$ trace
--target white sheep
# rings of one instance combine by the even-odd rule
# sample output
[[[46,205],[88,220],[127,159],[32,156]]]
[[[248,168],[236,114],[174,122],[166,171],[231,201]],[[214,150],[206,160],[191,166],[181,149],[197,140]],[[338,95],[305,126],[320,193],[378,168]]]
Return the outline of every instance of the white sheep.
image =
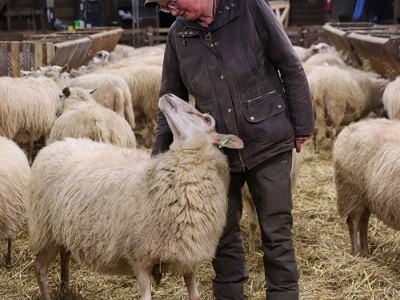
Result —
[[[122,116],[111,110],[102,106],[95,101],[88,91],[78,87],[67,87],[63,89],[63,95],[60,100],[61,109],[60,107],[61,114],[54,123],[49,135],[49,143],[62,140],[67,137],[81,138],[85,137],[96,141],[113,144],[121,147],[136,148],[136,138],[130,126]]]
[[[0,136],[0,220],[0,239],[7,239],[8,245],[8,249],[5,258],[5,266],[9,268],[13,267],[12,244],[12,239],[25,222],[25,203],[26,191],[31,171],[27,157],[20,147],[14,142],[4,137]]]
[[[237,136],[217,134],[214,130],[216,121],[209,115],[199,113],[194,107],[173,95],[165,95],[160,98],[159,106],[165,115],[172,131],[174,140],[169,151],[152,158],[147,151],[123,148],[84,139],[69,139],[51,144],[40,151],[32,167],[32,174],[29,186],[28,221],[30,247],[37,255],[33,264],[43,299],[50,299],[47,283],[47,273],[49,265],[59,251],[62,255],[61,270],[67,270],[71,256],[79,263],[99,272],[117,274],[136,274],[142,300],[151,300],[151,274],[158,276],[160,270],[183,274],[189,293],[189,300],[199,300],[195,272],[198,265],[213,258],[221,234],[226,220],[227,192],[229,181],[229,169],[226,157],[215,145],[238,149],[243,147],[243,143]],[[67,288],[69,279],[67,273],[61,272],[61,289]]]
[[[114,111],[124,117],[130,125],[132,129],[135,129],[135,120],[132,103],[132,96],[127,82],[121,77],[115,74],[89,74],[77,77],[70,80],[68,85],[72,87],[80,87],[86,89],[96,89],[96,93],[93,93],[93,97],[96,101],[98,103]]]
[[[242,198],[244,209],[247,214],[247,218],[249,231],[249,251],[254,253],[256,246],[256,230],[259,225],[257,217],[256,209],[251,195],[248,186],[246,182],[242,189]],[[293,192],[298,182],[300,170],[302,164],[304,159],[304,150],[297,154],[294,148],[292,151],[292,161],[291,182],[292,192]]]
[[[317,53],[323,53],[327,52],[336,51],[333,46],[329,45],[325,43],[317,43],[319,44],[314,44],[307,48],[300,46],[294,45],[293,47],[298,57],[301,62],[305,62],[309,58]]]
[[[362,71],[348,66],[319,66],[310,72],[307,76],[313,103],[315,116],[316,132],[316,142],[319,142],[326,137],[329,130],[332,141],[334,140],[340,127],[361,119],[366,117],[369,113],[374,112],[380,115],[383,108],[382,99],[383,92],[389,81],[375,73]]]
[[[132,102],[136,125],[135,131],[138,136],[138,142],[147,147],[151,147],[155,133],[158,108],[158,101],[161,82],[162,67],[154,65],[132,65],[117,69],[109,69],[106,67],[96,70],[95,73],[110,74],[117,74],[126,80],[132,95]]]
[[[343,66],[347,65],[343,58],[339,52],[335,52],[332,51],[328,52],[323,52],[317,53],[313,55],[306,60],[305,59],[304,64],[309,65],[338,65]]]
[[[399,76],[389,83],[388,84],[383,94],[383,101],[384,109],[389,119],[400,119],[400,76]]]
[[[28,144],[28,158],[31,164],[34,155],[33,150],[35,141],[42,137],[45,143],[49,132],[56,118],[56,109],[58,96],[65,85],[65,80],[62,74],[68,69],[68,66],[61,67],[55,66],[50,67],[41,67],[39,71],[31,72],[32,76],[14,78],[8,77],[0,77],[0,135],[4,136],[20,144]]]
[[[368,221],[372,213],[382,222],[396,230],[400,230],[400,120],[389,120],[381,118],[364,120],[352,124],[344,128],[338,136],[333,149],[333,158],[334,174],[337,196],[337,203],[338,213],[342,218],[346,218],[350,236],[352,252],[354,255],[368,253]],[[360,237],[360,246],[357,240],[358,233]]]

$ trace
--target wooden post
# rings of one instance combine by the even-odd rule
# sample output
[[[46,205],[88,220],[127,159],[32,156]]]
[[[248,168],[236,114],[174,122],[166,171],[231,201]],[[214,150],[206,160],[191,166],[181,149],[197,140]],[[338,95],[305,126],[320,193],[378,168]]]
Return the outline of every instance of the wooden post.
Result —
[[[8,42],[0,42],[0,75],[5,76],[9,75],[8,74]]]
[[[40,42],[35,42],[34,45],[34,59],[35,57],[34,66],[36,68],[40,68],[38,67],[43,66],[43,44]]]
[[[11,67],[12,71],[11,72],[13,77],[19,77],[20,75],[20,63],[19,59],[20,49],[20,43],[17,41],[13,41],[15,42],[11,42],[11,49],[10,53],[11,63]]]

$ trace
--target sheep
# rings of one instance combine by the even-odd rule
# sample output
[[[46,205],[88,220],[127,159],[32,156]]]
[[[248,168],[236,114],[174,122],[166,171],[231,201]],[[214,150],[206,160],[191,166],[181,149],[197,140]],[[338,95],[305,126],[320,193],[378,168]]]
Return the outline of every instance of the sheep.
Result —
[[[122,77],[128,84],[131,94],[136,127],[135,126],[135,131],[138,137],[138,142],[145,147],[151,147],[155,133],[157,112],[157,105],[161,81],[162,66],[156,65],[148,65],[145,63],[138,60],[124,60],[119,62],[110,64],[103,66],[90,69],[87,68],[88,72],[95,74],[113,74]],[[79,71],[76,71],[74,76],[86,74]]]
[[[65,85],[63,74],[68,68],[67,64],[63,67],[54,66],[46,67],[41,67],[39,71],[29,72],[31,76],[15,78],[7,77],[0,77],[0,135],[4,136],[20,144],[28,144],[27,156],[31,164],[34,157],[34,142],[41,138],[46,142],[47,136],[56,118],[56,109],[58,96]]]
[[[67,87],[63,89],[63,96],[61,97],[60,110],[61,114],[54,123],[49,135],[49,143],[62,140],[67,137],[72,137],[76,138],[83,137],[89,138],[95,141],[109,143],[123,147],[133,148],[136,147],[136,139],[134,133],[125,119],[120,115],[109,109],[104,107],[96,102],[87,90],[77,87]]]
[[[113,74],[87,74],[70,80],[68,85],[72,87],[81,87],[85,89],[96,89],[96,93],[92,94],[96,102],[114,111],[124,117],[130,125],[132,129],[135,129],[135,120],[132,103],[132,96],[127,82],[120,76]]]
[[[256,210],[253,200],[246,182],[242,189],[242,200],[244,205],[244,209],[247,214],[249,233],[249,252],[254,252],[256,247],[256,241],[255,243],[256,238],[255,234],[258,226],[258,222]],[[294,148],[292,151],[292,169],[291,173],[292,187],[292,192],[293,192],[298,182],[299,175],[300,169],[304,159],[304,150],[297,154]]]
[[[383,100],[384,110],[386,114],[389,119],[400,119],[400,76],[397,77],[397,78],[390,82],[388,84],[383,94]]]
[[[344,128],[338,136],[333,149],[333,161],[338,213],[341,217],[346,219],[350,237],[352,253],[354,255],[364,255],[368,253],[368,224],[371,213],[373,214],[386,225],[400,231],[400,134],[400,121],[380,118],[359,121]],[[360,246],[357,240],[358,232],[360,236]]]
[[[47,282],[48,267],[59,251],[61,255],[61,289],[67,289],[69,280],[67,271],[71,256],[79,263],[99,272],[115,274],[136,274],[142,300],[151,300],[151,273],[155,276],[167,271],[183,275],[191,300],[199,300],[199,295],[196,284],[196,268],[199,264],[212,259],[226,220],[227,200],[227,191],[229,183],[229,168],[226,157],[218,147],[227,147],[237,149],[243,148],[243,141],[234,135],[215,133],[215,121],[212,116],[200,113],[193,107],[174,95],[167,94],[160,98],[159,107],[166,117],[173,134],[173,142],[167,152],[151,157],[148,151],[123,148],[84,139],[69,139],[53,143],[41,150],[32,166],[32,176],[28,186],[29,196],[27,212],[30,249],[37,254],[33,263],[42,298],[50,299]]]
[[[346,63],[342,57],[339,52],[334,52],[330,51],[332,52],[323,52],[317,53],[313,55],[306,60],[305,59],[304,64],[313,65],[337,65],[344,66],[347,64]]]
[[[144,65],[143,66],[139,65],[134,66],[130,66],[118,69],[112,69],[104,68],[96,70],[95,73],[108,74],[116,74],[124,78],[128,84],[131,92],[133,109],[135,117],[136,127],[135,131],[138,137],[138,142],[146,147],[151,147],[155,133],[157,113],[158,109],[157,106],[161,82],[162,67],[153,65],[152,66]]]
[[[383,107],[382,100],[383,92],[389,80],[383,78],[375,73],[362,71],[348,66],[343,67],[335,66],[320,66],[311,71],[307,76],[312,98],[315,116],[316,132],[315,138],[317,143],[322,141],[330,130],[330,137],[333,142],[341,125],[344,126],[364,118],[372,111],[380,115]],[[331,129],[327,128],[331,125]]]
[[[5,257],[5,265],[8,269],[13,267],[12,245],[12,239],[25,222],[25,199],[27,186],[31,171],[27,157],[20,147],[14,142],[4,137],[0,136],[0,220],[0,238],[7,240],[8,244],[7,253]]]
[[[303,47],[294,45],[293,47],[298,57],[301,62],[305,62],[309,58],[317,53],[324,52],[336,51],[333,46],[331,46],[325,43],[318,43],[320,44],[316,44],[312,45],[308,48]]]

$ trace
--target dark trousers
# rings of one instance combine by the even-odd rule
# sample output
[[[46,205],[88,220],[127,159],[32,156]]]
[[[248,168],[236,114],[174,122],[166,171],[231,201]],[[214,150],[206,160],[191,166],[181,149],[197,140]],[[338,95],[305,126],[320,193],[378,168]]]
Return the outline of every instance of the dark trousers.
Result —
[[[228,209],[227,222],[213,261],[214,270],[216,274],[213,283],[214,296],[216,300],[240,300],[244,299],[243,287],[248,278],[245,266],[245,258],[243,246],[240,234],[240,222],[242,210],[241,188],[246,180],[256,208],[261,234],[264,268],[267,287],[266,296],[268,300],[294,300],[299,298],[298,279],[298,273],[294,249],[292,241],[292,213],[291,180],[290,175],[292,164],[292,152],[288,151],[277,155],[250,170],[243,172],[231,172],[231,180],[228,197]]]

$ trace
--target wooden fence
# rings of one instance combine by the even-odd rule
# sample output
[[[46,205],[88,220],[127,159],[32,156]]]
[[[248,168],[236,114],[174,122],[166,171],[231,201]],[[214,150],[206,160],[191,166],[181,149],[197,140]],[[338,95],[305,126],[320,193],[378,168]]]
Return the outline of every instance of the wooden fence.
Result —
[[[78,68],[92,59],[96,52],[104,49],[111,52],[115,47],[124,31],[120,28],[103,28],[81,29],[73,31],[58,32],[53,34],[35,35],[31,37],[29,41],[0,41],[0,76],[20,76],[20,71],[47,65],[61,65],[68,64],[70,68]]]

